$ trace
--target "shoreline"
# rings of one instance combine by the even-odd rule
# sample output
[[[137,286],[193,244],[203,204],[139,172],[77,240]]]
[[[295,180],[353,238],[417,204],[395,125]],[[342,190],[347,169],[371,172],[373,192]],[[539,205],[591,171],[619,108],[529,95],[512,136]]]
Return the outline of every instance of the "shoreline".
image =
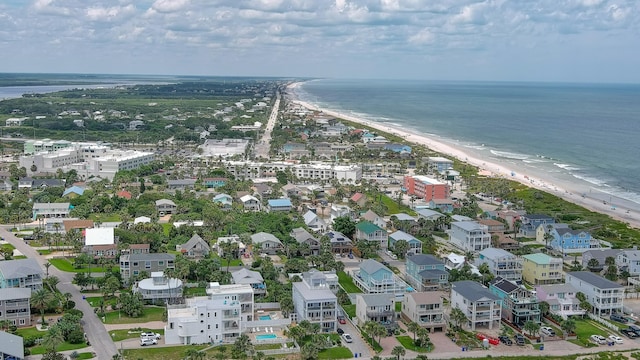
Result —
[[[534,174],[528,173],[525,167],[508,165],[494,160],[488,161],[470,154],[464,149],[457,147],[446,142],[428,135],[414,133],[401,128],[374,122],[354,116],[331,110],[321,108],[305,101],[298,99],[295,94],[295,88],[300,86],[303,82],[296,82],[287,86],[288,100],[310,110],[317,111],[339,118],[370,127],[374,129],[404,138],[408,142],[424,146],[434,151],[454,158],[479,168],[479,173],[497,177],[503,177],[520,183],[526,186],[546,192],[595,212],[605,214],[616,220],[624,222],[635,228],[640,228],[640,206],[628,200],[617,197],[596,189],[567,181],[562,182],[555,179],[544,178]]]

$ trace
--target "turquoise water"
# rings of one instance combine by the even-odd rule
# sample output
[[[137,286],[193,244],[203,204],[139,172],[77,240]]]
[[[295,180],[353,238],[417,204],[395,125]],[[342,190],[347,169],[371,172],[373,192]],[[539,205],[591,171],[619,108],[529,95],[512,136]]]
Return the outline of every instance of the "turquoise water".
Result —
[[[275,334],[263,334],[259,335],[256,335],[256,340],[267,340],[276,339],[277,337],[277,335]]]
[[[260,315],[259,320],[271,320],[271,316],[269,315],[263,315],[265,316],[261,316]]]

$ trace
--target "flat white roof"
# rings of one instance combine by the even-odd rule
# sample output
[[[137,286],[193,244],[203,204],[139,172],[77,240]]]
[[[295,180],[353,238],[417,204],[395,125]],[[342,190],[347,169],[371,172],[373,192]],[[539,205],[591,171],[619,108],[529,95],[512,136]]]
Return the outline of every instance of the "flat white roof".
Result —
[[[85,238],[85,245],[112,245],[115,243],[114,238],[114,228],[92,228],[90,229],[86,229]]]
[[[413,178],[422,182],[434,185],[442,185],[446,183],[440,181],[436,179],[425,176],[419,175],[414,175]]]

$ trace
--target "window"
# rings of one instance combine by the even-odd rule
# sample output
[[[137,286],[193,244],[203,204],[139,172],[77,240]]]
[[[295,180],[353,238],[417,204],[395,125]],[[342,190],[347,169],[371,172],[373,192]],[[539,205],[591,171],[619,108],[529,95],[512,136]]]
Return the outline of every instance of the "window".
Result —
[[[150,261],[146,261],[145,264],[145,269],[151,269],[151,263]]]

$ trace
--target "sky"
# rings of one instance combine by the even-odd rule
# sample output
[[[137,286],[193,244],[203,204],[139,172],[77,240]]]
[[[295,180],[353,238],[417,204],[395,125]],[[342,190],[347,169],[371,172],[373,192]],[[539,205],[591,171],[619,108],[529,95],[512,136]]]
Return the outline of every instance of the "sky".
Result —
[[[640,83],[640,0],[109,0],[0,0],[0,72],[143,74],[409,79]]]

